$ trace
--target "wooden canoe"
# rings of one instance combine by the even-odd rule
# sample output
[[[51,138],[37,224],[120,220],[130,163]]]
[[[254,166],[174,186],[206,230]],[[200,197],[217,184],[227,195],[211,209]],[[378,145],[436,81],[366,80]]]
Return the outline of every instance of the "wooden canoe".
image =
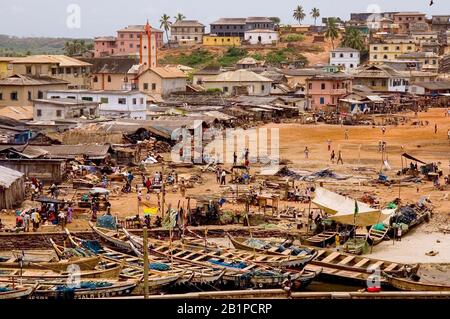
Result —
[[[390,230],[390,227],[385,225],[384,228],[384,230],[379,230],[375,229],[375,226],[377,225],[373,225],[370,229],[368,235],[369,239],[373,246],[378,244],[382,242],[387,235]]]
[[[110,243],[116,247],[120,249],[128,252],[132,252],[132,249],[125,235],[121,235],[119,232],[111,230],[103,229],[104,228],[101,229],[96,226],[91,222],[89,220],[89,225],[97,235],[106,241]]]
[[[335,241],[335,237],[337,233],[337,232],[324,231],[324,232],[315,235],[306,239],[307,242],[311,245],[321,247],[325,247],[328,246],[326,245]]]
[[[34,287],[30,285],[28,286],[18,286],[17,284],[13,285],[12,284],[9,284],[5,285],[1,285],[0,287],[3,287],[8,289],[7,291],[1,292],[0,293],[0,300],[15,299],[24,299],[28,297],[33,291]]]
[[[4,262],[0,262],[0,268],[8,268],[21,269],[19,268],[28,269],[38,269],[58,271],[67,271],[70,266],[77,266],[81,270],[92,270],[99,264],[100,259],[97,255],[92,257],[82,258],[74,258],[67,260],[62,260],[55,262],[37,262],[37,263],[25,261],[22,264],[18,262],[16,258],[11,258],[11,260]]]

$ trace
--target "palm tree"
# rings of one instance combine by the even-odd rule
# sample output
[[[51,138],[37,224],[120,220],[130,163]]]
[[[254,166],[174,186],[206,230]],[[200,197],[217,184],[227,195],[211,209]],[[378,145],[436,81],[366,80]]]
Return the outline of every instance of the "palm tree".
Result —
[[[328,18],[326,21],[326,28],[325,37],[331,40],[333,49],[335,48],[334,44],[334,40],[338,38],[339,36],[339,32],[336,23],[336,19],[334,18]]]
[[[174,15],[175,21],[176,22],[178,22],[184,20],[186,18],[183,14],[179,13],[175,16]]]
[[[320,15],[320,10],[317,8],[313,8],[311,11],[310,15],[311,15],[314,20],[314,24],[316,27],[316,21],[318,17],[319,19]]]
[[[166,15],[168,14],[163,14],[163,15],[160,19],[160,28],[164,29],[166,33],[167,39],[168,43],[169,41],[169,39],[168,32],[172,23],[170,20],[170,16]]]
[[[306,14],[305,14],[302,6],[298,5],[294,12],[293,16],[295,20],[297,20],[300,25],[301,23],[301,21],[305,19]]]
[[[361,33],[358,29],[352,28],[346,28],[345,32],[341,41],[341,45],[343,46],[352,48],[356,50],[362,51],[365,49],[365,45],[363,37]]]

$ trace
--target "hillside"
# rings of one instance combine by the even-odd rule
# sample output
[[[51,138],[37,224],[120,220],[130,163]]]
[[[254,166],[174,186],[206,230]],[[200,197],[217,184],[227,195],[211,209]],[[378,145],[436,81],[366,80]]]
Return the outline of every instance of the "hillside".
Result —
[[[64,47],[66,42],[74,40],[69,38],[26,37],[17,37],[5,35],[0,35],[0,56],[13,56],[31,54],[64,54]],[[84,39],[87,45],[94,42],[90,39]]]

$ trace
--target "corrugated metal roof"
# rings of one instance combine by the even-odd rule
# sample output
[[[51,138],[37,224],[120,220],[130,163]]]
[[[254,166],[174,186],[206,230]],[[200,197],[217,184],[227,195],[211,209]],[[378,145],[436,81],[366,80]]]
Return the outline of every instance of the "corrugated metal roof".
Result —
[[[80,156],[85,155],[92,159],[102,159],[106,157],[110,148],[110,145],[94,145],[61,145],[39,146],[40,150],[41,149],[48,152],[48,157],[52,158],[71,159]]]
[[[23,173],[11,169],[3,166],[0,166],[0,186],[4,188],[9,188],[15,181],[23,176]]]
[[[204,79],[203,82],[272,82],[272,80],[253,72],[245,70],[239,70],[233,71],[225,72],[213,77]]]

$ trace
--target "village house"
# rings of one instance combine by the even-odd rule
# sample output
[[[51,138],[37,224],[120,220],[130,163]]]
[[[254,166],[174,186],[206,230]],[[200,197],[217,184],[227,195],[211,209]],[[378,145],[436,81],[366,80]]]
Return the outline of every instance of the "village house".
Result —
[[[374,63],[382,63],[385,61],[396,60],[399,55],[416,51],[416,46],[413,39],[409,37],[401,38],[397,38],[384,39],[381,43],[371,43],[369,50],[369,62],[373,64]]]
[[[431,21],[431,30],[439,32],[441,34],[445,34],[446,30],[450,30],[450,15],[433,15]]]
[[[131,25],[117,31],[117,37],[98,37],[94,39],[94,57],[101,57],[113,55],[138,55],[142,47],[141,39],[147,36],[146,25]],[[151,48],[155,50],[160,48],[164,45],[163,40],[163,31],[151,27],[151,41],[152,43]]]
[[[203,45],[206,46],[240,46],[241,44],[241,38],[237,36],[220,36],[214,35],[210,34],[212,35],[207,35],[203,36]]]
[[[63,55],[35,55],[26,57],[17,58],[9,62],[12,66],[12,74],[18,74],[30,76],[47,76],[69,82],[69,88],[74,89],[86,89],[90,88],[90,70],[91,64],[74,58]]]
[[[425,71],[435,72],[437,73],[439,69],[439,56],[432,52],[409,52],[411,53],[406,53],[398,56],[397,58],[400,60],[405,60],[418,62],[420,64],[421,68],[420,70]]]
[[[222,18],[210,24],[210,30],[211,34],[215,34],[219,36],[232,37],[236,37],[245,38],[245,32],[258,29],[262,29],[275,30],[275,24],[269,18],[263,17],[250,17],[248,18]]]
[[[62,98],[57,99],[39,99],[33,100],[33,121],[52,121],[71,120],[78,119],[82,117],[89,118],[95,118],[99,116],[99,103],[81,100]]]
[[[25,179],[24,174],[15,170],[2,166],[0,166],[0,209],[11,209],[20,205],[24,201],[25,197]]]
[[[249,95],[265,96],[270,94],[272,80],[250,71],[241,69],[241,70],[225,72],[210,78],[203,79],[203,86],[207,89],[220,89],[226,95],[248,94]]]
[[[143,73],[139,74],[139,89],[140,91],[149,95],[154,96],[164,97],[172,93],[178,92],[182,92],[186,91],[187,78],[186,74],[175,67],[157,67],[153,68],[146,69]]]
[[[310,107],[317,110],[327,106],[337,106],[339,99],[344,95],[352,91],[352,77],[344,74],[325,74],[321,75],[317,75],[310,77],[306,80],[307,90],[306,95],[310,102]]]
[[[281,69],[279,72],[285,75],[288,81],[288,85],[292,87],[306,87],[306,81],[307,79],[316,75],[320,75],[326,73],[322,70],[311,68],[303,69]]]
[[[399,32],[405,34],[409,33],[411,31],[428,31],[428,25],[426,20],[426,16],[424,13],[416,12],[401,12],[393,14],[394,23],[399,25]]]
[[[147,95],[136,90],[113,90],[115,91],[100,90],[96,91],[92,90],[51,90],[47,92],[47,99],[72,99],[99,103],[98,113],[100,116],[113,117],[122,117],[134,119],[146,119],[146,113]]]
[[[32,99],[40,99],[45,97],[45,92],[49,90],[63,90],[68,88],[68,82],[66,81],[47,76],[37,76],[16,74],[0,80],[0,106],[25,106],[32,105]]]
[[[261,61],[257,61],[257,60],[251,57],[245,57],[237,62],[236,64],[236,68],[239,69],[252,69],[257,67],[261,65],[262,63]]]
[[[345,47],[340,47],[330,51],[330,64],[334,66],[341,66],[343,70],[348,71],[356,69],[360,64],[360,52],[354,49]]]
[[[10,63],[10,62],[15,59],[11,57],[0,57],[0,79],[2,79],[8,76],[12,75],[12,66]]]
[[[356,71],[353,75],[354,78],[353,83],[355,85],[360,85],[365,86],[369,88],[374,91],[393,92],[407,92],[408,83],[408,76],[386,65],[368,65],[363,67]]]
[[[273,30],[267,29],[253,29],[255,30],[250,30],[245,32],[244,36],[244,40],[250,44],[253,45],[274,45],[279,42],[279,37],[278,32]]]
[[[192,78],[192,83],[198,85],[202,85],[204,80],[208,78],[212,78],[216,76],[221,73],[221,69],[219,65],[215,66],[207,66],[199,70],[192,73],[193,79]]]
[[[201,44],[203,41],[203,36],[205,33],[205,25],[204,25],[196,20],[179,20],[170,25],[170,41],[176,43],[187,45]]]
[[[411,85],[410,87],[410,91],[412,94],[423,95],[431,95],[435,96],[441,94],[450,94],[450,81],[437,81],[433,82],[417,82]]]
[[[132,90],[138,88],[137,71],[140,61],[138,58],[128,57],[121,57],[115,56],[113,57],[105,57],[88,59],[84,60],[92,64],[91,73],[91,86],[92,90]]]

